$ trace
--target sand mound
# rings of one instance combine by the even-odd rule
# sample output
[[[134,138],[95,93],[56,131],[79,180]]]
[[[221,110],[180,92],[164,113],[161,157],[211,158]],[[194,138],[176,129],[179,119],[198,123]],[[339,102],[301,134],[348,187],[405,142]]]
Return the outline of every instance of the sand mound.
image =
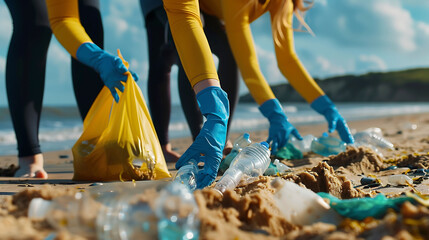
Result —
[[[339,154],[335,156],[330,157],[327,163],[336,169],[342,167],[352,172],[357,173],[361,173],[368,174],[382,170],[384,167],[383,159],[369,148],[363,147],[356,148],[352,147],[348,147],[346,151]]]
[[[339,198],[346,199],[367,196],[367,193],[353,187],[353,185],[346,177],[337,175],[332,167],[325,162],[321,162],[316,166],[311,169],[311,170],[297,174],[290,174],[282,177],[285,179],[291,180],[300,185],[310,189],[315,192],[326,192],[330,194]]]
[[[397,161],[397,166],[400,167],[411,167],[409,166],[416,168],[425,168],[425,169],[429,168],[429,156],[428,154],[420,155],[416,155],[410,154],[402,158],[398,158]]]
[[[261,177],[253,183],[239,187],[234,191],[229,190],[225,192],[223,198],[214,190],[210,189],[205,189],[202,191],[196,191],[195,194],[200,210],[200,217],[202,225],[200,238],[204,239],[270,239],[284,235],[297,227],[292,225],[285,220],[275,205],[273,198],[274,189],[270,187],[271,177]]]
[[[76,190],[72,189],[57,189],[50,185],[47,185],[40,189],[35,190],[31,189],[27,189],[11,196],[1,199],[0,206],[0,230],[2,239],[42,239],[53,230],[46,221],[38,220],[32,220],[26,217],[30,201],[34,198],[43,198],[47,200],[60,196],[69,195],[76,193]],[[68,239],[66,238],[58,238],[61,239]]]

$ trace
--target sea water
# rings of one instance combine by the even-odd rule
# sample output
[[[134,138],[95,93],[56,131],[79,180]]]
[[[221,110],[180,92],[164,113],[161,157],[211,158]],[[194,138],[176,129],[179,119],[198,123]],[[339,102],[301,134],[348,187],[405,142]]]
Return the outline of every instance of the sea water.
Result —
[[[72,106],[53,106],[44,108],[41,117],[39,138],[42,151],[52,151],[70,149],[79,137],[82,131],[82,121],[76,107]],[[425,103],[336,103],[338,109],[345,119],[349,121],[354,120],[360,120],[381,117],[412,114],[429,112],[429,104]],[[243,133],[258,130],[267,129],[269,124],[259,111],[256,103],[251,103],[241,104],[237,105],[231,128],[231,132]],[[303,103],[283,103],[283,109],[291,122],[296,126],[303,125],[325,123],[324,117],[320,115],[310,108],[309,104]],[[6,107],[0,107],[0,155],[17,155],[16,141],[9,112]],[[170,138],[190,137],[190,131],[187,125],[181,106],[173,106],[171,116],[169,130]]]

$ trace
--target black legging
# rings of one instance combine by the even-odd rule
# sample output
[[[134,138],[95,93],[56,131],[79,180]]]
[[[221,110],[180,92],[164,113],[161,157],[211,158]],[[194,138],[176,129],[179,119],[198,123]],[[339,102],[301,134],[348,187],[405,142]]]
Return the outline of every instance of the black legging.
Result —
[[[5,0],[11,14],[13,22],[13,32],[9,47],[6,66],[6,87],[10,112],[18,145],[18,157],[24,157],[41,153],[38,136],[43,97],[47,51],[52,34],[50,29],[45,0]],[[72,67],[74,87],[80,113],[83,120],[93,101],[103,86],[102,82],[97,73],[80,64],[73,64]],[[78,2],[82,23],[90,36],[100,47],[103,43],[103,33],[98,0],[82,0]]]
[[[170,84],[170,77],[171,69],[174,64],[178,64],[179,68],[178,76],[179,88],[179,92],[183,110],[194,140],[198,135],[203,123],[203,118],[196,101],[195,94],[190,84],[178,57],[167,23],[167,17],[163,8],[158,8],[147,15],[145,20],[148,40],[149,58],[149,68],[148,87],[149,105],[153,122],[161,145],[165,145],[169,142],[168,129],[170,118],[171,107]],[[228,129],[232,118],[232,114],[238,99],[238,90],[239,85],[238,70],[227,40],[223,26],[217,18],[209,16],[203,16],[207,18],[204,29],[212,50],[215,55],[219,57],[219,66],[218,70],[223,90],[227,92],[230,103],[231,115],[228,125]]]

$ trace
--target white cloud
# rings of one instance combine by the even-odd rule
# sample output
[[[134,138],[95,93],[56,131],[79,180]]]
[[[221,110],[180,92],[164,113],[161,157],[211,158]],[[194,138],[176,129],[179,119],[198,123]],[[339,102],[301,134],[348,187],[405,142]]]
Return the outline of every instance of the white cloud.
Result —
[[[123,19],[121,19],[116,16],[111,16],[111,15],[105,18],[105,25],[109,26],[109,29],[114,32],[112,33],[116,36],[121,36],[125,34],[129,29],[128,23]]]
[[[360,55],[356,61],[356,71],[359,72],[366,73],[364,72],[375,71],[384,71],[388,68],[387,67],[386,63],[379,57],[375,55]]]
[[[374,6],[375,14],[379,13],[382,18],[389,20],[390,25],[387,26],[392,27],[393,31],[394,34],[395,32],[398,43],[404,50],[408,51],[412,51],[416,49],[416,46],[414,42],[414,35],[415,35],[413,27],[413,20],[409,12],[404,9],[398,4],[393,4],[389,2],[383,1],[375,1]]]
[[[318,70],[319,74],[323,73],[323,75],[335,75],[344,74],[345,72],[344,68],[335,64],[333,64],[327,59],[321,56],[317,56],[316,58],[316,62],[319,69]]]
[[[369,1],[355,0],[339,1],[327,0],[327,5],[318,4],[307,12],[309,26],[315,31],[316,35],[331,39],[343,46],[359,48],[378,48],[391,49],[393,48],[407,52],[416,50],[415,37],[414,21],[409,11],[404,8],[401,1],[397,0],[385,0]]]

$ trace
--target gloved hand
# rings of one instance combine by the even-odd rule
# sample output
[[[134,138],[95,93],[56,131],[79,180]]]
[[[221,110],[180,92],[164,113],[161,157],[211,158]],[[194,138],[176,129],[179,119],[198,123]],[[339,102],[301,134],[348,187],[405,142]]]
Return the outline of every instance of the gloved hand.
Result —
[[[268,143],[272,142],[271,147],[271,151],[274,155],[276,153],[278,148],[281,148],[285,146],[291,136],[291,134],[297,138],[297,139],[302,140],[302,138],[295,127],[289,122],[284,112],[280,103],[277,99],[270,99],[263,103],[259,108],[262,114],[268,119],[270,123],[269,132],[269,136],[267,140]]]
[[[114,56],[103,50],[93,43],[86,42],[82,44],[78,49],[76,53],[77,60],[91,67],[100,74],[100,76],[104,83],[109,89],[116,102],[119,102],[119,97],[116,91],[116,89],[122,92],[124,91],[124,86],[121,82],[126,82],[127,78],[126,72],[130,72],[132,75],[135,81],[138,81],[138,75],[128,70],[119,57]]]
[[[325,95],[324,95],[317,98],[311,103],[311,107],[316,111],[321,114],[325,117],[328,123],[328,130],[331,134],[335,130],[337,130],[339,135],[343,141],[349,144],[354,144],[354,139],[351,133],[345,120],[339,113],[336,107],[332,101]]]
[[[202,114],[206,117],[206,121],[203,126],[199,134],[193,143],[181,157],[176,164],[176,170],[185,165],[192,159],[198,159],[197,162],[204,162],[204,167],[197,175],[197,188],[201,189],[211,184],[215,180],[223,153],[222,153],[226,140],[227,124],[229,116],[229,102],[226,94],[220,87],[207,87],[198,93],[196,97]]]

